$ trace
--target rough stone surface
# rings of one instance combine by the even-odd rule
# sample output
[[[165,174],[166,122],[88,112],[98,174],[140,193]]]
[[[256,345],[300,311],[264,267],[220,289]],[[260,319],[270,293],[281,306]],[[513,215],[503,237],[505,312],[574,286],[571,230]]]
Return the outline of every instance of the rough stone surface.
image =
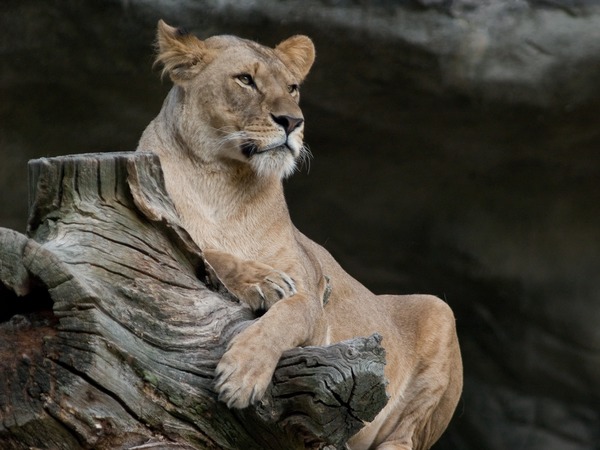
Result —
[[[288,196],[296,226],[332,251],[347,270],[377,292],[430,292],[445,298],[456,312],[465,365],[465,392],[455,418],[437,449],[597,449],[600,438],[600,137],[600,12],[596,1],[572,0],[428,0],[400,1],[320,0],[188,1],[132,0],[96,2],[4,0],[0,15],[0,225],[22,231],[26,221],[26,160],[36,157],[94,151],[132,150],[143,128],[157,112],[169,86],[151,71],[153,30],[159,17],[203,36],[228,32],[272,44],[296,32],[312,36],[318,49],[316,65],[303,88],[303,106],[307,121],[306,139],[315,157],[309,168],[287,182]]]

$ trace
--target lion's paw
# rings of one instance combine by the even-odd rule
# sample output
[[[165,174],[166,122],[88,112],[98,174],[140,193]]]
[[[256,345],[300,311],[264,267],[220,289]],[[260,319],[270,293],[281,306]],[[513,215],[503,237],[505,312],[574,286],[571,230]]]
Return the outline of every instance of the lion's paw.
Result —
[[[251,327],[234,338],[216,368],[216,381],[215,386],[219,396],[219,400],[225,402],[228,407],[242,409],[261,400],[270,382],[280,356],[271,346],[264,343]]]
[[[252,310],[257,311],[269,309],[276,302],[292,296],[296,294],[297,290],[293,279],[283,272],[259,263],[255,263],[251,265],[249,263],[235,280],[230,280],[228,287],[240,300],[249,305]]]
[[[227,289],[240,300],[249,305],[254,311],[267,310],[276,302],[295,295],[297,290],[294,280],[285,272],[275,269],[271,266],[254,260],[244,260],[228,253],[206,248],[204,254],[209,264],[215,272],[217,276]]]

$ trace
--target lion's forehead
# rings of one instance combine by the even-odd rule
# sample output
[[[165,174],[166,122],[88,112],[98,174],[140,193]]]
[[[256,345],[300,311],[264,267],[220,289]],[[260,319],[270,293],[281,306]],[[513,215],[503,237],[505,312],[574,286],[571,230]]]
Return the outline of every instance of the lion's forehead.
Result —
[[[217,50],[219,54],[218,58],[223,65],[233,71],[245,71],[273,75],[277,78],[283,78],[286,83],[292,83],[294,77],[273,49],[254,42],[233,36],[215,36],[205,40],[209,47]]]

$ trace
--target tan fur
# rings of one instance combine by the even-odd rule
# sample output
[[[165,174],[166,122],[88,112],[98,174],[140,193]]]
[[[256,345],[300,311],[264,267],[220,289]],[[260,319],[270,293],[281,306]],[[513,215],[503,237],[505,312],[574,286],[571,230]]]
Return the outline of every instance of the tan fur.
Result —
[[[232,340],[216,370],[218,396],[231,407],[243,408],[262,397],[283,350],[302,345],[320,345],[377,332],[382,335],[387,357],[386,371],[390,401],[383,411],[348,443],[352,449],[428,449],[446,428],[462,390],[462,367],[452,311],[443,301],[431,296],[375,296],[341,268],[328,252],[299,232],[291,222],[283,193],[281,178],[290,174],[305,152],[302,142],[303,120],[297,87],[309,71],[315,56],[311,40],[304,36],[294,36],[272,49],[231,36],[217,36],[202,41],[179,32],[161,21],[158,28],[159,61],[175,83],[158,116],[147,126],[137,149],[153,151],[160,156],[168,191],[183,222],[227,287],[253,309],[267,311]],[[331,295],[325,308],[322,301],[328,278],[331,284]]]

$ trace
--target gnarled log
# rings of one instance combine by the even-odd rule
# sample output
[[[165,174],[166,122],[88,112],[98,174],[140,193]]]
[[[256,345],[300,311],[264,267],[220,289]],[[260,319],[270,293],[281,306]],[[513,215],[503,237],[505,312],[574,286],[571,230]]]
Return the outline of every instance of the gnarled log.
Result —
[[[0,419],[0,448],[112,449],[159,448],[233,449],[286,449],[342,447],[347,439],[378,413],[387,400],[383,375],[384,356],[378,335],[324,347],[295,348],[284,353],[263,402],[244,410],[230,410],[217,399],[213,387],[213,371],[229,340],[255,317],[228,293],[182,226],[165,190],[158,158],[148,153],[113,153],[44,158],[30,162],[30,213],[28,237],[9,229],[0,229]]]

